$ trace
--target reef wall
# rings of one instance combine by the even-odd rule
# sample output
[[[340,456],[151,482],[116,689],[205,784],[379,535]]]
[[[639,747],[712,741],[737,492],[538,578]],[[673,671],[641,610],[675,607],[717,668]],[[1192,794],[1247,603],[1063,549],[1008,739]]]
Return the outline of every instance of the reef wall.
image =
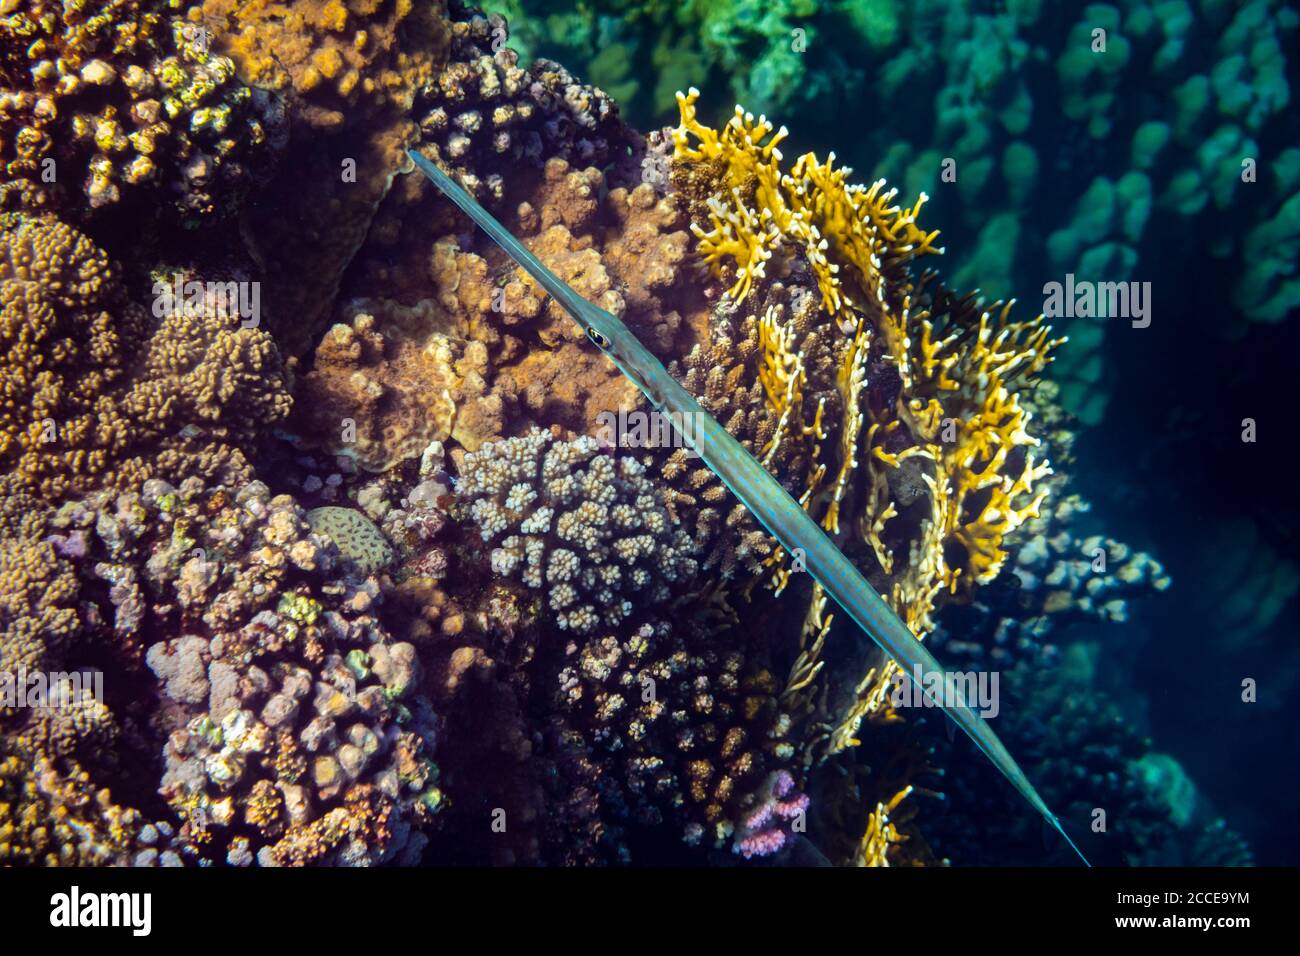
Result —
[[[612,97],[544,58],[521,68],[502,19],[453,4],[343,0],[238,4],[212,0],[190,6],[123,1],[93,12],[36,2],[7,11],[0,111],[3,388],[0,419],[0,671],[102,675],[102,699],[79,690],[0,708],[0,862],[178,864],[779,862],[815,843],[833,864],[892,865],[974,861],[995,842],[950,838],[951,823],[999,834],[974,808],[937,814],[938,754],[924,718],[895,705],[896,668],[827,609],[826,596],[679,441],[607,434],[608,415],[647,415],[640,395],[539,288],[402,160],[407,145],[443,165],[577,292],[622,318],[849,553],[920,638],[1030,674],[1052,657],[1050,631],[1071,618],[1123,619],[1127,601],[1169,584],[1155,558],[1072,525],[1087,506],[1068,486],[1073,423],[1044,377],[1061,344],[1043,317],[952,289],[927,267],[943,252],[916,199],[810,154],[784,162],[781,130],[741,109],[717,130],[700,120],[698,90],[678,94],[678,126],[644,136],[623,123]],[[1192,839],[1191,823],[1149,833],[1131,854]],[[1126,742],[1096,759],[1100,776],[1133,775]],[[1082,718],[1040,744],[1044,763],[1074,747]],[[1075,778],[1058,785],[1062,803],[1098,799]],[[1109,800],[1138,801],[1136,782]]]

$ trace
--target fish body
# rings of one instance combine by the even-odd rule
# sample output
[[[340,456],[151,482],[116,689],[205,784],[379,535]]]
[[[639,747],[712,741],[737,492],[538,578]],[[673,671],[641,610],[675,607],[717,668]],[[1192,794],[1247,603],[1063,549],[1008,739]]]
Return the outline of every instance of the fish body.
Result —
[[[905,674],[939,675],[939,681],[925,680],[923,692],[963,730],[1025,798],[1066,841],[1086,865],[1087,860],[986,721],[966,703],[960,687],[943,681],[943,669],[930,653],[805,510],[753,456],[716,421],[633,334],[619,318],[587,301],[551,272],[527,248],[454,181],[418,152],[407,150],[416,167],[517,262],[578,322],[591,341],[642,391],[656,410],[667,413],[674,423],[690,420],[694,427],[679,429],[682,438],[789,554],[802,553],[806,569]],[[956,696],[948,705],[928,688],[946,685]]]

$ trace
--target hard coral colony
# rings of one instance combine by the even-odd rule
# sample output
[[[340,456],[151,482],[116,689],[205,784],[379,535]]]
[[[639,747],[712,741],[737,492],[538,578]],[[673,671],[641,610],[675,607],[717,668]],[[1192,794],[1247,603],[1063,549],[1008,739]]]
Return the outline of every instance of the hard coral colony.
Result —
[[[699,119],[699,93],[678,94],[678,127],[644,136],[624,124],[611,97],[546,58],[521,68],[502,19],[454,2],[307,0],[284,4],[123,0],[91,7],[35,2],[0,5],[0,235],[0,674],[98,674],[104,694],[21,706],[0,687],[0,863],[166,865],[573,864],[782,861],[808,843],[834,864],[885,866],[984,862],[1028,814],[979,795],[940,807],[942,753],[920,716],[894,704],[899,668],[828,610],[827,594],[688,448],[599,441],[601,415],[653,410],[531,278],[418,176],[397,175],[408,147],[450,173],[576,293],[616,316],[809,513],[919,639],[1027,679],[1058,656],[1048,636],[1071,619],[1123,620],[1128,602],[1170,584],[1157,559],[1075,524],[1089,506],[1069,485],[1073,427],[1045,373],[1062,343],[1042,319],[950,289],[923,265],[942,253],[917,201],[809,153],[784,165],[782,131],[740,109],[718,130]],[[1155,860],[1204,838],[1147,798],[1144,742],[1069,712],[1070,746],[1094,746],[1093,776],[1147,814],[1117,834],[1126,860]],[[1058,813],[1090,799],[1059,772],[1064,738],[1035,743],[1024,769]],[[161,309],[149,290],[174,280],[201,293]],[[239,310],[232,289],[261,289],[257,315]],[[1024,718],[1009,749],[1035,733]],[[1109,571],[1089,573],[1099,547]]]

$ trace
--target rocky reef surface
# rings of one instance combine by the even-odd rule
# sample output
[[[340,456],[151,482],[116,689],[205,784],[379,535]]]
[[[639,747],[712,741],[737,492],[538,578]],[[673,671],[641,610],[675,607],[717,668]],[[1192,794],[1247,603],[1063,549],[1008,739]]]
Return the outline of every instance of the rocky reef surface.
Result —
[[[623,122],[614,98],[545,58],[521,67],[503,20],[453,1],[299,0],[290,4],[117,2],[91,7],[35,2],[7,6],[0,20],[0,240],[0,672],[63,675],[40,700],[0,699],[0,863],[167,865],[575,864],[782,861],[809,840],[834,864],[902,865],[1029,860],[1019,828],[1034,823],[970,757],[945,749],[933,718],[897,703],[898,670],[835,613],[799,561],[779,548],[542,290],[402,161],[410,146],[449,170],[578,293],[619,316],[836,539],[919,637],[936,642],[944,659],[1007,672],[1009,682],[1062,682],[1053,632],[1074,620],[1124,620],[1130,604],[1170,584],[1158,559],[1094,530],[1068,476],[1076,425],[1048,374],[1062,343],[1043,318],[945,285],[923,202],[810,154],[784,162],[781,129],[740,109],[717,129],[702,121],[698,90],[678,94],[678,125],[643,135]],[[1107,713],[1105,700],[1071,705],[1055,690],[1012,718],[1006,740],[1056,808],[1125,810],[1108,852],[1132,862],[1249,853],[1225,828],[1151,796],[1177,769]],[[99,677],[104,693],[63,692],[82,673]],[[970,775],[948,801],[943,770]]]

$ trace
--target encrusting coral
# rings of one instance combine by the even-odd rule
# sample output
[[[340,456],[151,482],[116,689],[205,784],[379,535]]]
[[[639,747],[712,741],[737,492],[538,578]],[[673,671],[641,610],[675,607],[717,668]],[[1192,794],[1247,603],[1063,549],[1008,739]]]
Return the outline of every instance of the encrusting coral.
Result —
[[[402,146],[415,129],[409,114],[417,95],[445,68],[451,27],[438,5],[397,0],[303,0],[291,4],[205,0],[188,8],[185,22],[211,36],[213,49],[230,58],[240,81],[282,100],[290,127],[296,131],[265,190],[277,200],[248,208],[240,235],[266,280],[266,300],[280,347],[293,356],[311,346],[322,322],[328,322],[344,271],[362,243],[400,164]]]
[[[455,438],[464,448],[477,449],[480,435],[494,436],[502,431],[502,397],[489,393],[485,378],[489,358],[483,342],[463,339],[439,305],[426,299],[413,309],[389,300],[351,300],[349,308],[363,309],[347,324],[340,322],[326,331],[314,353],[312,370],[304,377],[300,391],[300,432],[337,454],[353,457],[367,471],[384,472],[403,460],[417,457],[431,441]]]
[[[587,345],[563,311],[484,239],[458,230],[428,192],[415,190],[409,176],[380,207],[369,243],[358,256],[337,323],[322,337],[302,382],[293,429],[309,444],[355,458],[362,468],[379,470],[416,455],[428,440],[448,440],[469,452],[496,438],[519,433],[531,423],[587,434],[600,429],[603,416],[636,407],[636,391]],[[681,348],[703,316],[702,299],[691,291],[685,224],[679,209],[652,186],[551,158],[538,170],[514,176],[513,212],[503,214],[523,240],[559,274],[583,294],[618,313],[650,343],[668,355]]]

